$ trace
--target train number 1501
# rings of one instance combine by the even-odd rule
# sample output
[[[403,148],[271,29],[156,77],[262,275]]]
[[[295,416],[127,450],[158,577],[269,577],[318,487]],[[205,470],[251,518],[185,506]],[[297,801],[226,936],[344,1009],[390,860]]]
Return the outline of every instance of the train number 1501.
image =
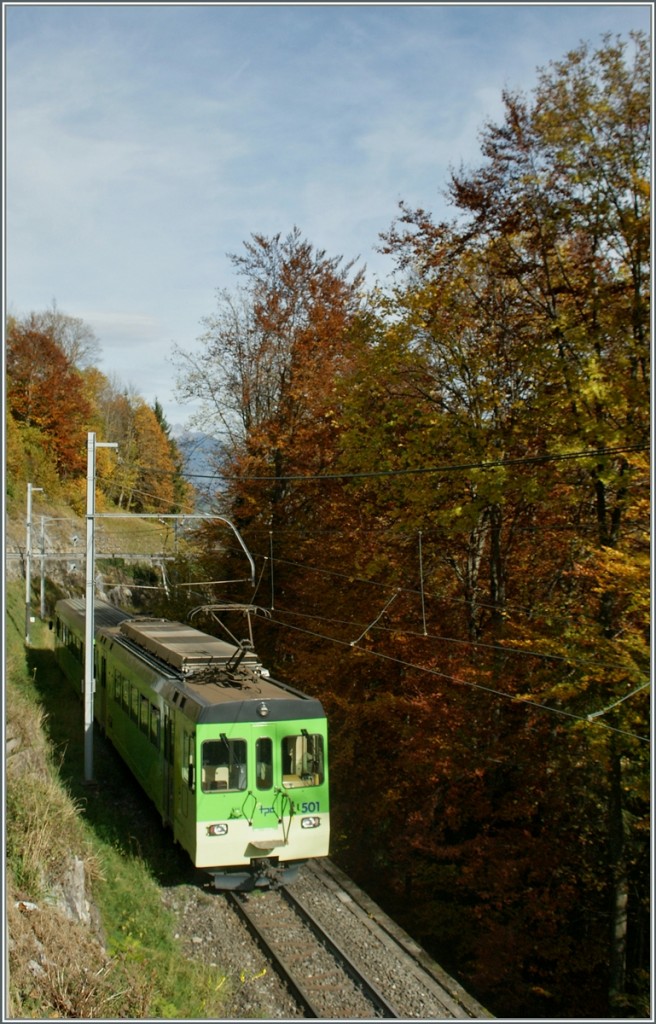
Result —
[[[296,805],[296,809],[297,813],[309,814],[314,813],[318,813],[320,810],[320,801],[306,801]]]

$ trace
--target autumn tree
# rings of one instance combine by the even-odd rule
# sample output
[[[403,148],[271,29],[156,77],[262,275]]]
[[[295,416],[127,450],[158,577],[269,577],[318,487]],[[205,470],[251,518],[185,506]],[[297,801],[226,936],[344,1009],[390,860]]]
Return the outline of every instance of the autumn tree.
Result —
[[[585,45],[541,73],[533,102],[507,92],[503,125],[487,125],[482,136],[483,166],[453,174],[449,193],[458,215],[452,224],[436,225],[425,211],[406,209],[383,241],[406,276],[388,302],[388,321],[362,352],[344,427],[346,465],[368,469],[381,460],[396,476],[364,487],[373,513],[386,516],[397,534],[410,522],[436,550],[430,583],[466,610],[471,656],[461,664],[460,679],[548,709],[549,713],[596,724],[586,759],[587,779],[568,793],[579,805],[579,828],[592,848],[604,844],[600,860],[586,860],[561,832],[567,815],[558,790],[547,790],[544,770],[564,781],[578,738],[561,729],[559,744],[534,723],[517,733],[517,711],[499,711],[487,722],[471,701],[478,767],[458,758],[463,780],[457,789],[444,776],[447,820],[460,789],[476,815],[459,834],[435,823],[433,852],[449,847],[471,865],[457,874],[475,880],[479,846],[462,845],[469,827],[489,836],[488,857],[499,847],[498,819],[515,803],[516,832],[504,829],[504,857],[525,855],[523,835],[538,828],[539,845],[563,844],[562,879],[587,878],[588,915],[606,920],[606,950],[594,954],[616,1012],[639,986],[636,961],[630,981],[626,973],[627,919],[639,930],[645,879],[638,852],[644,844],[644,801],[647,619],[643,596],[646,591],[646,447],[648,416],[648,47],[638,35],[627,44],[607,39],[595,53]],[[503,950],[493,908],[509,879],[489,874],[485,929],[493,946]],[[524,762],[520,736],[541,741],[541,769],[513,776],[510,765]],[[568,940],[563,889],[552,954],[560,956]],[[530,789],[551,793],[538,823],[531,810]],[[505,780],[490,803],[494,780],[504,775],[485,761],[506,765]],[[366,378],[374,380],[376,400],[367,412]],[[632,778],[632,818],[626,815],[626,777]],[[527,927],[519,906],[511,924],[517,934]],[[533,892],[548,882],[539,872],[532,877]],[[487,803],[472,800],[482,785]],[[536,962],[524,969],[539,978]],[[478,963],[487,962],[479,943]]]
[[[264,545],[271,529],[280,540],[282,528],[320,518],[317,492],[286,480],[287,476],[325,473],[334,455],[335,418],[333,386],[336,377],[344,371],[346,334],[362,302],[362,273],[310,245],[296,228],[285,237],[254,235],[244,246],[244,253],[229,257],[242,283],[237,293],[219,292],[217,313],[206,318],[201,356],[180,353],[179,394],[203,399],[202,419],[206,432],[210,424],[221,444],[220,470],[229,483],[222,499],[242,528]]]
[[[492,238],[506,274],[521,287],[540,327],[542,359],[547,375],[545,395],[548,401],[558,394],[563,441],[576,437],[583,447],[600,448],[647,443],[649,291],[650,55],[646,38],[635,34],[628,44],[606,38],[604,46],[593,53],[586,44],[541,73],[532,107],[521,96],[505,94],[506,116],[502,126],[487,125],[482,137],[486,165],[478,172],[454,174],[450,190],[455,204],[472,219],[478,237]],[[617,539],[630,467],[624,458],[610,456],[591,464],[600,544],[614,544]]]
[[[184,510],[190,511],[194,508],[195,498],[195,490],[193,486],[184,476],[184,458],[178,441],[171,435],[171,428],[166,418],[161,403],[156,399],[152,408],[158,425],[168,447],[168,454],[173,467],[172,478],[174,509],[177,513]]]
[[[643,593],[645,548],[623,526],[631,514],[640,522],[641,491],[646,479],[646,464],[636,452],[648,445],[649,341],[649,292],[650,54],[645,36],[633,35],[628,43],[608,37],[596,52],[584,45],[541,73],[533,106],[516,96],[506,95],[506,118],[503,126],[487,126],[482,143],[487,162],[478,173],[453,175],[452,195],[456,204],[474,219],[476,235],[494,239],[509,277],[518,283],[533,306],[548,378],[541,407],[555,447],[598,449],[599,454],[582,461],[571,494],[584,504],[588,495],[596,526],[597,550],[579,542],[578,565],[568,576],[587,605],[588,619],[568,635],[579,653],[591,643],[619,665],[615,672],[583,673],[578,690],[602,706],[633,700],[620,717],[628,733],[645,734],[640,692],[647,672],[646,619],[637,618],[638,633],[623,624],[630,573],[642,567]],[[612,913],[610,919],[610,1005],[615,1011],[625,1008],[629,837],[622,797],[624,771],[633,773],[644,760],[639,742],[607,740],[608,864],[612,880]],[[556,401],[559,417],[548,416]],[[618,559],[607,549],[622,550]],[[580,587],[586,578],[591,590]]]
[[[173,478],[176,470],[166,436],[154,411],[144,402],[140,402],[134,410],[134,433],[138,455],[137,476],[132,496],[134,505],[137,509],[145,511],[167,511],[173,507],[175,496]]]
[[[31,314],[32,321],[39,330],[48,335],[54,340],[72,364],[79,370],[85,370],[94,367],[101,358],[101,348],[100,343],[94,331],[83,319],[66,314],[59,310],[54,299],[50,308],[44,311]]]
[[[156,401],[153,409],[132,389],[125,388],[116,378],[108,377],[96,368],[89,368],[84,373],[85,387],[93,409],[92,429],[96,430],[101,438],[117,444],[117,451],[110,454],[102,449],[97,454],[97,472],[99,485],[111,503],[126,511],[171,513],[194,508],[193,487],[184,480],[182,458],[175,440],[171,436],[161,405]]]
[[[31,315],[23,320],[11,319],[8,324],[6,361],[8,406],[11,414],[23,431],[38,430],[44,450],[49,450],[59,473],[62,477],[81,475],[86,467],[86,431],[91,411],[85,396],[82,376],[53,336],[39,326],[38,318]]]
[[[330,258],[302,238],[297,227],[288,236],[268,238],[257,234],[244,244],[245,254],[232,254],[229,258],[243,282],[235,295],[225,290],[217,295],[218,312],[204,319],[206,331],[202,338],[203,348],[200,357],[178,351],[179,368],[178,386],[181,398],[199,398],[204,402],[200,422],[211,426],[224,443],[226,454],[232,457],[247,445],[256,445],[258,432],[278,428],[282,447],[286,447],[308,417],[314,391],[323,374],[339,361],[342,336],[360,301],[361,271],[350,278],[352,263],[340,268],[342,257]]]

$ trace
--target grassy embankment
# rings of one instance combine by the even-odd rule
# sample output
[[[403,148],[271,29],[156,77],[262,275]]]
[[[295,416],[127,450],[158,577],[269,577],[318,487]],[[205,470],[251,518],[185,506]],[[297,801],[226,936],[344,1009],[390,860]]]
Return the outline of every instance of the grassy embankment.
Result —
[[[9,1016],[23,1018],[82,1017],[190,1019],[220,1017],[227,982],[221,971],[183,959],[173,937],[172,920],[161,904],[159,885],[193,880],[193,869],[183,853],[174,847],[170,837],[113,751],[97,734],[94,741],[94,786],[84,786],[84,752],[81,705],[59,673],[54,660],[53,636],[46,623],[34,622],[29,650],[23,646],[24,596],[20,583],[7,586],[6,627],[7,787],[7,910],[10,932]],[[97,910],[95,927],[69,920],[52,899],[75,858],[84,861],[88,898]],[[18,902],[36,905],[37,909],[18,909]]]

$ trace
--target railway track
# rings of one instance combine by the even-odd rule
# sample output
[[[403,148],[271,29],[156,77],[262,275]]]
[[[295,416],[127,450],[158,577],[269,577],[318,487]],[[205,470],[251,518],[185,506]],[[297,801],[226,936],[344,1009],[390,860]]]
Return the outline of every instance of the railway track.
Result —
[[[328,858],[305,865],[294,885],[281,890],[230,895],[230,900],[267,961],[299,1008],[298,1016],[333,1019],[489,1019],[493,1016],[478,1002]]]
[[[381,1018],[395,1019],[402,1016],[369,979],[362,968],[355,964],[340,945],[289,890],[279,890],[274,892],[256,893],[250,896],[231,894],[230,898],[233,906],[308,1018],[332,1018],[336,1017],[372,1019]]]
[[[363,950],[363,934],[369,935],[370,944],[367,951],[367,960],[371,962],[375,950],[386,950],[391,960],[404,974],[403,984],[395,999],[401,1010],[400,1016],[407,1018],[420,1017],[428,1019],[494,1019],[492,1014],[472,996],[450,975],[409,935],[328,858],[307,864],[305,878],[313,880],[307,896],[321,909],[321,915],[331,914],[330,905],[336,900],[343,910],[339,934],[344,936],[345,948],[349,951],[349,940],[353,935],[355,950]],[[319,892],[329,894],[332,899],[319,897]],[[304,885],[302,880],[296,891]]]
[[[205,883],[169,886],[164,892],[164,904],[175,913],[176,939],[180,941],[182,954],[224,972],[226,1000],[225,1019],[293,1020],[307,1018],[334,1019],[470,1020],[492,1019],[492,1015],[327,857],[302,866],[296,881],[285,890],[256,891],[247,895],[216,892]],[[330,943],[338,949],[337,956],[330,951]]]

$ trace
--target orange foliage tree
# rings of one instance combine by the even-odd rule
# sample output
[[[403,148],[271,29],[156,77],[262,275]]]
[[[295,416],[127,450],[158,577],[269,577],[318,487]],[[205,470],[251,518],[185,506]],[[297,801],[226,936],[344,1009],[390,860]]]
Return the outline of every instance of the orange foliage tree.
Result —
[[[229,510],[251,545],[267,559],[272,530],[281,567],[289,553],[299,554],[298,537],[288,535],[289,524],[296,521],[321,526],[321,502],[330,502],[331,486],[319,490],[293,478],[310,474],[328,474],[334,454],[337,425],[334,388],[336,378],[345,372],[346,338],[362,302],[362,273],[310,245],[296,228],[285,237],[253,236],[243,254],[230,257],[243,282],[237,298],[221,292],[216,314],[205,319],[204,351],[199,358],[180,354],[179,389],[183,397],[193,395],[205,400],[201,416],[205,431],[213,430],[221,444],[218,468],[226,482],[218,507]]]
[[[462,653],[436,661],[453,687],[470,686],[422,736],[431,751],[425,762],[440,765],[445,744],[449,762],[436,789],[421,786],[418,757],[411,767],[422,809],[408,818],[404,838],[425,857],[420,902],[432,891],[440,906],[459,892],[459,918],[453,922],[473,981],[512,1011],[619,1011],[640,1002],[644,958],[648,652],[646,507],[648,422],[648,103],[648,53],[645,39],[634,38],[630,48],[609,41],[595,54],[583,47],[541,74],[534,104],[506,94],[506,121],[483,132],[484,165],[476,172],[453,175],[451,194],[460,215],[455,225],[435,225],[426,212],[405,210],[384,245],[412,275],[390,296],[379,327],[362,350],[346,404],[345,457],[349,470],[381,466],[394,475],[360,487],[373,515],[388,522],[387,555],[392,580],[410,568],[402,537],[414,529],[423,533],[429,589],[441,595],[439,628]],[[473,902],[477,929],[461,927]],[[410,888],[423,872],[410,862]],[[467,733],[456,724],[466,707]],[[545,940],[532,939],[543,921]],[[575,838],[571,805],[577,806]]]
[[[38,429],[45,449],[50,451],[58,472],[62,478],[81,475],[86,468],[86,432],[91,410],[85,396],[82,376],[52,336],[41,329],[33,315],[21,320],[10,318],[7,330],[6,370],[7,376],[7,400],[10,413],[22,429]]]

